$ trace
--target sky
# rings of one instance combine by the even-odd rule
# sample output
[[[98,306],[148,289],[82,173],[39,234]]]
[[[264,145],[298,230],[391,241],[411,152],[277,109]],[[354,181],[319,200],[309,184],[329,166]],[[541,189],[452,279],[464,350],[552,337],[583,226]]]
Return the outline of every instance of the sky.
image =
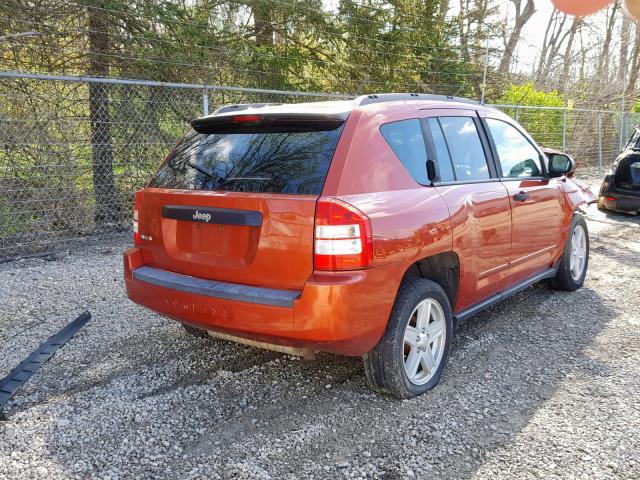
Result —
[[[535,62],[544,40],[544,35],[547,25],[549,17],[553,13],[554,8],[550,0],[538,0],[535,2],[536,12],[525,26],[523,30],[523,41],[521,41],[516,53],[516,57],[519,63],[530,65]],[[522,69],[527,68],[523,65]]]

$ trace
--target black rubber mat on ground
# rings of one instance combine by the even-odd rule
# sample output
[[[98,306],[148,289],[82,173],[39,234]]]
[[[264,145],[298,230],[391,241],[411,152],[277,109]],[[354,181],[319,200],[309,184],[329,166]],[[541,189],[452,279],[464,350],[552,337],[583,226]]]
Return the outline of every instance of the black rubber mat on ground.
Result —
[[[79,316],[51,337],[33,352],[7,375],[6,377],[0,380],[0,420],[6,419],[3,413],[4,408],[8,402],[22,385],[24,385],[35,372],[62,346],[83,326],[92,318],[90,312],[86,311]]]

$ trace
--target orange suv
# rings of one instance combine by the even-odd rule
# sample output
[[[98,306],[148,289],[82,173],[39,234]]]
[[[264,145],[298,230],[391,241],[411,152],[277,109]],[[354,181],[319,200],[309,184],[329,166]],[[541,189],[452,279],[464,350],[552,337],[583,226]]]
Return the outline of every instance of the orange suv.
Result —
[[[190,332],[310,357],[320,351],[363,357],[368,380],[373,386],[401,398],[414,397],[436,386],[443,373],[456,320],[464,319],[544,278],[555,288],[572,291],[582,286],[588,265],[589,242],[587,225],[577,209],[596,200],[587,187],[572,177],[575,161],[560,153],[545,155],[523,128],[502,112],[464,99],[420,94],[378,94],[349,100],[298,104],[248,104],[227,106],[192,122],[193,129],[175,146],[147,187],[137,193],[134,216],[134,247],[124,252],[124,273],[128,296],[133,301],[183,323]]]

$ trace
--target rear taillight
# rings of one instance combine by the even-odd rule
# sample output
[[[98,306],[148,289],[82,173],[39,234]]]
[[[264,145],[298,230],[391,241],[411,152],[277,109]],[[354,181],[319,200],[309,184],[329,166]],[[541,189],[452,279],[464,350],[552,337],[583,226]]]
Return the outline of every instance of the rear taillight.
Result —
[[[316,270],[349,270],[366,268],[373,262],[373,245],[370,220],[366,215],[348,203],[332,198],[319,198],[316,209],[314,248],[314,265]]]
[[[133,228],[133,235],[134,245],[137,246],[141,245],[141,240],[139,230],[139,223],[138,225],[139,217],[140,193],[141,192],[136,192],[132,224]]]

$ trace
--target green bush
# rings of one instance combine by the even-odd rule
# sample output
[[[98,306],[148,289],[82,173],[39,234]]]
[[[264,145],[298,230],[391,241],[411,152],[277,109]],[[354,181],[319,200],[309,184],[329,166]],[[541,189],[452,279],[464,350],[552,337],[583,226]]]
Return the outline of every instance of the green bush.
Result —
[[[506,113],[518,120],[539,144],[548,147],[562,149],[563,116],[564,100],[561,93],[555,90],[548,92],[535,89],[533,83],[529,82],[521,85],[510,85],[503,93],[496,103],[502,105],[514,105],[514,107],[500,108]],[[570,131],[570,115],[567,115],[567,131]],[[550,110],[546,108],[527,108],[529,107],[549,107],[558,110]]]

